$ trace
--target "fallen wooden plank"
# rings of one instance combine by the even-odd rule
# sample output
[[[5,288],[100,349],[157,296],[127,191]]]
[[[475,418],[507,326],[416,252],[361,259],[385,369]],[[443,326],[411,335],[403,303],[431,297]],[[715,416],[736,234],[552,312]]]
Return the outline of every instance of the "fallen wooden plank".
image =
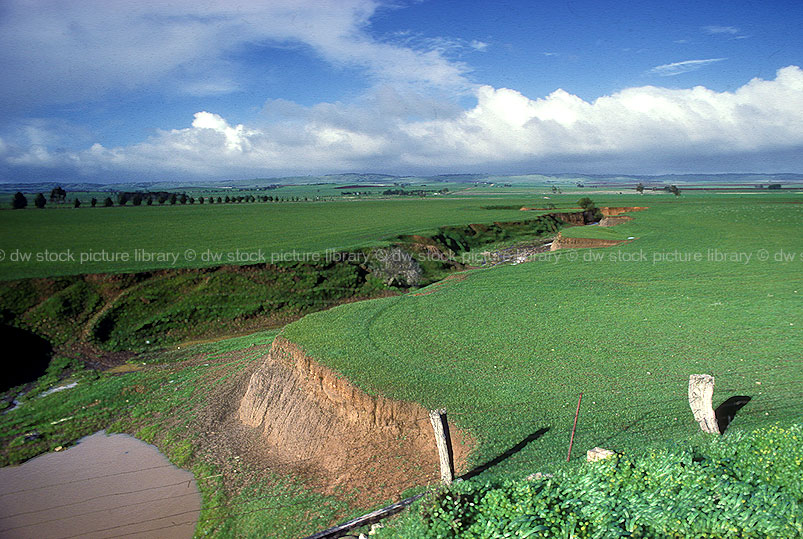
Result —
[[[351,530],[365,525],[369,525],[399,512],[417,500],[424,496],[429,492],[424,492],[400,501],[383,508],[374,511],[328,529],[316,533],[305,538],[306,539],[335,539],[341,537]]]

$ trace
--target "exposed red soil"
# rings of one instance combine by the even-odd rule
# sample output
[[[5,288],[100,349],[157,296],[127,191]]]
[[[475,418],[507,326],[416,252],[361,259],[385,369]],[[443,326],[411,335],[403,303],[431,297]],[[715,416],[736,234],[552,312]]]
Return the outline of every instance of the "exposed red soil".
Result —
[[[623,213],[647,210],[649,207],[600,207],[603,217],[612,217],[617,216]]]
[[[597,248],[615,246],[626,240],[615,240],[591,238],[568,238],[559,233],[550,247],[550,251],[568,248]],[[623,213],[646,210],[648,207],[602,207],[600,209],[604,217],[598,225],[607,227],[633,220],[633,217],[627,216],[619,216]]]
[[[359,489],[359,497],[367,502],[397,498],[405,489],[419,485],[436,483],[439,479],[438,455],[427,410],[415,403],[395,401],[379,396],[370,396],[333,371],[320,365],[297,345],[279,336],[275,340],[262,365],[254,372],[239,406],[238,417],[243,424],[260,433],[260,439],[282,465],[314,477],[328,494],[346,486]],[[466,469],[469,452],[475,444],[470,436],[452,427],[451,435],[457,473]]]
[[[586,214],[580,210],[576,212],[557,212],[548,214],[548,215],[566,223],[572,225],[587,225]]]
[[[569,248],[594,248],[615,246],[623,242],[620,240],[613,240],[590,238],[571,238],[564,237],[559,233],[553,242],[550,248],[550,251]]]

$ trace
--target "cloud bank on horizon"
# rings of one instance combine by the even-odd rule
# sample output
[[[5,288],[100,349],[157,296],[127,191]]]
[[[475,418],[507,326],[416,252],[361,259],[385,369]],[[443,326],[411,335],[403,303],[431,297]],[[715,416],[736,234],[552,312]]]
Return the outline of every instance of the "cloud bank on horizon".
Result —
[[[560,89],[581,70],[576,50],[557,51],[556,42],[532,43],[531,66],[515,60],[529,33],[496,35],[501,29],[464,30],[483,21],[470,13],[444,26],[416,22],[421,9],[436,9],[435,3],[389,4],[379,0],[280,0],[231,6],[230,2],[129,2],[111,6],[104,2],[26,2],[10,0],[0,15],[0,64],[7,82],[0,89],[0,181],[67,179],[95,180],[236,178],[329,173],[357,170],[396,173],[564,171],[658,173],[664,172],[803,171],[803,70],[794,64],[771,65],[770,76],[739,78],[743,43],[755,39],[735,26],[693,23],[671,35],[653,35],[679,49],[670,56],[662,50],[633,52],[622,43],[591,41],[579,48],[593,64],[614,50],[632,60],[630,68],[585,74],[578,93]],[[134,125],[146,135],[131,141],[116,133]],[[543,97],[527,96],[539,84],[554,85]],[[278,67],[284,64],[293,78],[308,77],[304,89]],[[737,73],[726,80],[721,72],[728,66]],[[779,45],[771,40],[751,48]],[[680,78],[698,76],[692,85]],[[682,51],[693,59],[675,59]],[[174,124],[164,129],[165,116]]]

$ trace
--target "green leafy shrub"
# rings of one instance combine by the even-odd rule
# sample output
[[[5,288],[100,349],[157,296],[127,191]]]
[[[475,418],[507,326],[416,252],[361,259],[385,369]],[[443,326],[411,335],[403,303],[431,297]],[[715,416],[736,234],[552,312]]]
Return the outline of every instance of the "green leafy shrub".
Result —
[[[803,427],[794,425],[787,428],[776,426],[714,440],[705,446],[653,450],[637,456],[620,456],[559,473],[555,477],[532,480],[507,481],[499,484],[460,482],[436,495],[434,500],[423,505],[419,516],[409,518],[400,526],[387,531],[395,536],[443,538],[540,537],[698,537],[721,538],[752,537],[803,537],[803,444]]]

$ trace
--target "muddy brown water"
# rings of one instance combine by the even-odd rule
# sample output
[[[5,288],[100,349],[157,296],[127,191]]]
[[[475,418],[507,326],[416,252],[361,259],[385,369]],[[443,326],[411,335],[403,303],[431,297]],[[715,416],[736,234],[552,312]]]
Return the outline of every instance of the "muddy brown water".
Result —
[[[42,455],[15,467],[0,468],[0,538],[64,539],[77,537],[88,538],[134,537],[141,538],[192,538],[200,511],[200,495],[191,472],[174,467],[156,447],[124,434],[107,435],[100,432],[84,438],[66,451]]]

